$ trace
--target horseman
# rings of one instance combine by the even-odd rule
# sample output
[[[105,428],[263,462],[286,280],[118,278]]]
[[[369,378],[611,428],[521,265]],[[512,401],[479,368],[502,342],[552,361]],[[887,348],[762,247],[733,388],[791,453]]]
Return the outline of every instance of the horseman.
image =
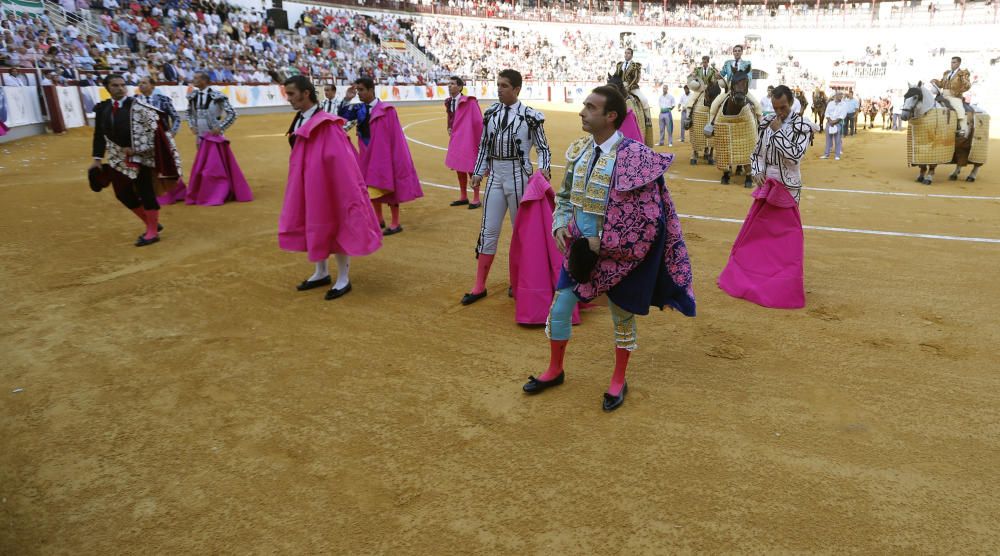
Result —
[[[709,113],[709,120],[704,129],[706,137],[715,137],[715,166],[724,172],[720,183],[728,184],[732,173],[738,175],[746,169],[745,187],[753,187],[749,170],[750,158],[756,144],[758,125],[762,118],[761,106],[748,93],[750,78],[746,72],[734,72],[730,80],[730,91],[717,97],[712,103]]]
[[[969,134],[969,128],[963,101],[963,96],[971,87],[970,71],[960,68],[962,59],[956,56],[951,58],[951,69],[943,73],[942,80],[935,79],[930,82],[939,88],[941,96],[956,113],[959,126],[957,134],[967,138]]]
[[[744,47],[738,44],[734,46],[732,51],[734,58],[725,62],[722,70],[721,75],[725,82],[720,84],[728,91],[730,90],[733,77],[737,72],[742,72],[749,75],[752,69],[751,62],[742,58]]]
[[[626,99],[630,94],[639,100],[641,110],[636,110],[637,114],[643,112],[647,121],[651,121],[649,102],[641,91],[639,83],[642,75],[642,67],[641,63],[633,61],[633,48],[626,48],[624,52],[624,61],[616,63],[616,68],[612,75],[621,79],[626,93]]]
[[[648,110],[644,110],[641,99],[627,90],[627,84],[623,83],[618,74],[612,74],[608,76],[607,84],[618,89],[626,100],[626,104],[628,111],[625,122],[622,127],[622,132],[631,138],[642,142],[647,146],[653,146],[652,127],[652,122]],[[636,131],[641,137],[631,137],[631,133],[624,130],[628,129],[633,129],[629,120],[634,120],[637,129]]]
[[[710,65],[710,56],[702,56],[701,65],[694,68],[688,79],[697,79],[704,85],[700,90],[704,91],[709,83],[718,83],[720,87],[724,86],[724,81],[719,71],[714,65]]]

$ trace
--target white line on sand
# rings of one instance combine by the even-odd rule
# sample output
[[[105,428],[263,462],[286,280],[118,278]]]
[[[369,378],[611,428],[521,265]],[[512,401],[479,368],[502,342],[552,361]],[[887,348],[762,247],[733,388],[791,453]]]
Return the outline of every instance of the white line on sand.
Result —
[[[804,225],[803,228],[810,230],[886,236],[927,239],[983,243],[1000,244],[1000,239],[930,234],[899,232],[859,229],[836,227]],[[678,213],[679,217],[687,219],[720,222],[742,224],[743,219],[683,214]],[[424,181],[420,181],[424,185],[443,189],[460,190],[457,186],[440,184]]]

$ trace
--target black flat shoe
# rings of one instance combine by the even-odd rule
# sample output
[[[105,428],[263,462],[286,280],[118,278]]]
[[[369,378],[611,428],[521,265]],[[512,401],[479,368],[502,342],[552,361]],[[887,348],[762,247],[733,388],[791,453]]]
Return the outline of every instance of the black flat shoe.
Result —
[[[305,280],[295,287],[299,291],[305,291],[324,286],[331,284],[331,278],[329,275],[320,279],[311,281],[309,280]]]
[[[513,298],[514,296],[512,287],[508,287],[507,293],[508,297]]]
[[[387,228],[383,233],[384,236],[387,236],[397,234],[403,231],[403,227],[401,225],[395,228]]]
[[[536,394],[541,392],[548,388],[560,385],[564,383],[565,373],[561,372],[557,377],[549,381],[541,381],[533,376],[529,376],[529,381],[522,386],[523,391],[528,394]]]
[[[618,396],[614,396],[606,392],[604,394],[603,402],[602,406],[604,411],[608,412],[613,411],[620,407],[623,403],[628,389],[627,382],[623,386],[622,390]]]
[[[386,227],[386,225],[384,221],[380,222],[379,221],[380,227],[380,228],[384,230]]]
[[[326,292],[325,296],[325,300],[333,300],[341,297],[347,294],[352,290],[352,286],[350,282],[342,288],[338,289],[331,289]]]
[[[457,200],[450,203],[450,206],[454,207],[459,206],[468,205],[469,201],[466,199],[460,199],[462,200]]]
[[[467,293],[462,297],[461,302],[462,305],[469,305],[487,296],[487,290],[484,289],[483,291],[477,294],[471,293]]]
[[[140,236],[134,245],[137,247],[141,247],[149,245],[156,243],[160,241],[160,237],[156,236],[150,239],[146,239],[144,236]]]
[[[163,225],[158,223],[157,228],[157,233],[162,232],[164,228]],[[137,237],[137,241],[144,237],[145,236],[145,232],[143,232]]]
[[[480,203],[472,203],[468,205],[468,209],[471,210],[479,209],[482,205],[481,201]]]

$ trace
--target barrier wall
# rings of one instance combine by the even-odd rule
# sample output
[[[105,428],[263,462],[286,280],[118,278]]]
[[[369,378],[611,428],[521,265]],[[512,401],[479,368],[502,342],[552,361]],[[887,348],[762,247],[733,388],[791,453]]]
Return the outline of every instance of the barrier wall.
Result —
[[[5,87],[0,87],[0,120],[11,128],[33,124],[41,124],[47,121],[38,88],[34,87]],[[93,107],[98,103],[111,97],[102,86],[59,86],[56,90],[65,123],[68,128],[87,126],[87,118],[93,118]],[[226,94],[237,111],[248,108],[288,107],[282,85],[222,85],[212,87]],[[401,85],[397,86],[376,86],[376,93],[379,98],[389,102],[442,101],[448,97],[447,87],[440,85]],[[186,95],[195,89],[188,86],[158,86],[155,92],[169,96],[178,112],[187,112]],[[466,91],[484,100],[497,99],[495,83],[468,83]],[[527,100],[548,100],[548,88],[537,84],[526,84],[521,97]],[[129,87],[129,96],[139,93],[136,87]]]

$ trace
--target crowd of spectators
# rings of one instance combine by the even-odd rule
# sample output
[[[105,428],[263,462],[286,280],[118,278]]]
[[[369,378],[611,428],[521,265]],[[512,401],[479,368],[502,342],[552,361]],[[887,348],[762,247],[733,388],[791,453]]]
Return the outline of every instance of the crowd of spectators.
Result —
[[[440,83],[453,73],[471,79],[491,79],[502,69],[513,66],[535,81],[592,81],[604,79],[622,57],[624,47],[631,47],[645,67],[644,84],[679,88],[702,55],[709,55],[718,68],[730,55],[733,39],[709,39],[692,32],[669,32],[648,28],[581,27],[505,25],[501,22],[395,13],[362,12],[343,8],[307,7],[288,30],[278,31],[263,10],[247,9],[211,0],[91,0],[61,0],[69,16],[58,26],[48,14],[4,14],[0,21],[0,65],[31,70],[3,76],[4,84],[32,84],[36,66],[48,82],[78,81],[93,85],[101,73],[121,73],[131,85],[147,75],[160,82],[189,82],[195,71],[206,70],[214,82],[243,83],[281,83],[290,75],[307,74],[320,81],[349,81],[365,75],[387,85]],[[806,67],[786,45],[754,40],[745,45],[744,56],[769,73],[768,81],[808,91],[823,85],[823,79],[881,77],[887,68],[948,55],[939,47],[923,53],[904,52],[893,45],[873,45],[833,60],[833,67]],[[522,5],[453,0],[448,3],[456,9],[497,9],[504,16],[523,12]],[[983,59],[967,60],[984,72],[998,52],[984,50]],[[608,3],[593,2],[594,10],[608,10]],[[693,9],[733,10],[712,5]],[[546,8],[559,14],[561,3]]]
[[[45,78],[54,82],[94,80],[100,74],[114,72],[122,74],[130,85],[149,75],[160,82],[189,82],[197,70],[207,70],[214,82],[247,83],[281,82],[290,75],[308,74],[322,80],[349,80],[367,74],[384,83],[420,83],[442,77],[440,67],[382,46],[382,42],[410,38],[406,20],[390,15],[373,16],[350,10],[313,8],[303,12],[291,31],[277,32],[264,13],[209,0],[136,0],[120,5],[117,0],[99,0],[88,8],[95,14],[88,26],[84,17],[69,18],[59,29],[47,14],[5,14],[0,23],[0,67],[40,68]]]

